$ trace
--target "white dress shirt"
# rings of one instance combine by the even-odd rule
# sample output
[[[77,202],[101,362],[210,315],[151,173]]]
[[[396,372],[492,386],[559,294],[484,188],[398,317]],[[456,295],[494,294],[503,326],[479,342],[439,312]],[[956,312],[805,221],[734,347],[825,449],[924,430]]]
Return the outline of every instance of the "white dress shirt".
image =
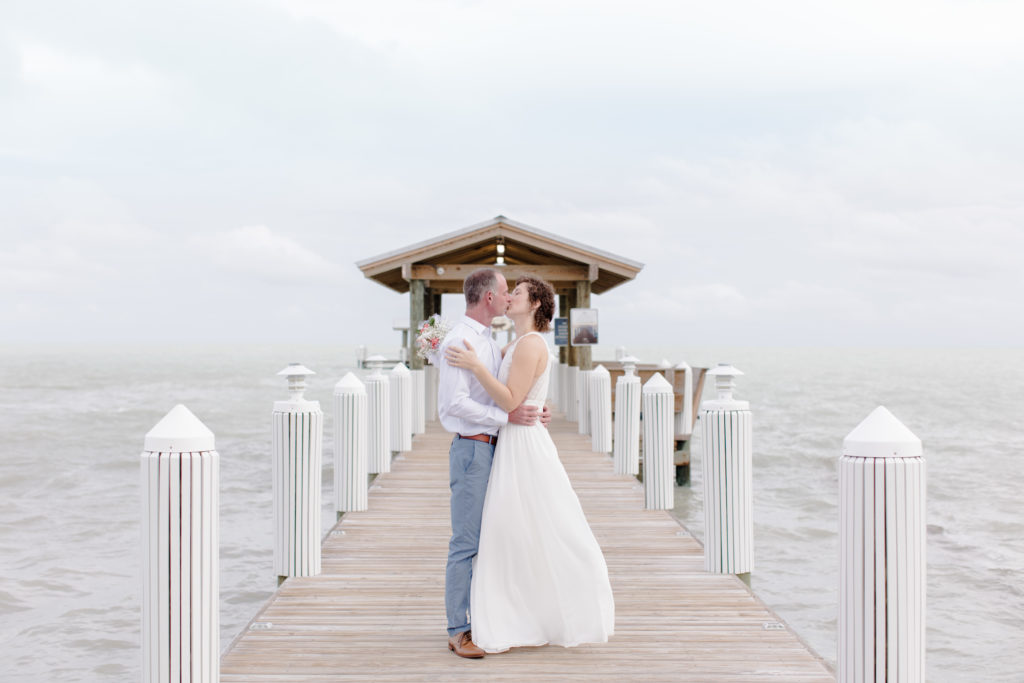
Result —
[[[455,344],[464,349],[463,340],[469,340],[479,358],[493,375],[497,376],[502,361],[500,347],[491,337],[489,327],[464,315],[462,319],[448,332],[439,350],[439,372],[438,411],[441,424],[448,432],[466,435],[487,434],[496,435],[499,428],[508,423],[508,414],[497,406],[470,370],[451,366],[445,359],[445,350]]]

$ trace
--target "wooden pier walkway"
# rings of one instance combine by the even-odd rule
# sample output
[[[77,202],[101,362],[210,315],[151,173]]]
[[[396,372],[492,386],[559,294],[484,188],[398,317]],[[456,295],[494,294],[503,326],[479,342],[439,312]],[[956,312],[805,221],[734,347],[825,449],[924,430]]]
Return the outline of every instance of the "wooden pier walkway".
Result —
[[[444,572],[449,534],[448,437],[435,422],[414,441],[414,449],[392,462],[392,472],[378,476],[370,490],[369,511],[346,514],[323,543],[322,575],[288,580],[223,656],[221,681],[287,682],[310,681],[697,681],[835,681],[834,675],[736,576],[705,574],[701,545],[664,511],[644,511],[642,489],[635,478],[614,474],[610,457],[590,452],[590,438],[577,435],[576,426],[556,417],[550,426],[565,466],[607,560],[616,604],[616,633],[608,643],[567,649],[559,647],[521,648],[480,660],[464,660],[447,651],[444,605]]]

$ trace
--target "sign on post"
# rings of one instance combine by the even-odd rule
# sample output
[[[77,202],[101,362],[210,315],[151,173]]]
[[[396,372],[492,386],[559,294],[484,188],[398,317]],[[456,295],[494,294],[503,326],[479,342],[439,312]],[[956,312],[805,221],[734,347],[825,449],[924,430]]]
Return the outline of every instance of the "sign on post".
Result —
[[[572,308],[569,313],[571,346],[589,346],[598,344],[598,308]]]
[[[557,317],[553,319],[554,339],[554,344],[557,346],[569,346],[569,320],[565,317]]]

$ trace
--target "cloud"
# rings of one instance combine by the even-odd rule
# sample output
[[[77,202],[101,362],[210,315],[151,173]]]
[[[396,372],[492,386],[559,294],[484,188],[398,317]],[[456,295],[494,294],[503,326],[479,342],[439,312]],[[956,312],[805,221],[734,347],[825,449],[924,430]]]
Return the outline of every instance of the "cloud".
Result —
[[[253,225],[207,235],[194,235],[188,239],[188,246],[193,253],[220,268],[268,283],[293,285],[338,284],[345,280],[345,273],[342,268],[326,259],[318,253],[303,246],[289,237],[275,234],[265,225]]]

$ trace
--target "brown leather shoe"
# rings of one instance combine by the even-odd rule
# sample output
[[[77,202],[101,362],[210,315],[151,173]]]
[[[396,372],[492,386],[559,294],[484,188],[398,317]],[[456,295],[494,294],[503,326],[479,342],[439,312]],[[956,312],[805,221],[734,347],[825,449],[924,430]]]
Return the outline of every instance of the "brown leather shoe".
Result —
[[[448,643],[449,650],[461,657],[468,658],[481,658],[485,656],[486,652],[472,642],[471,631],[465,631],[450,637]]]

